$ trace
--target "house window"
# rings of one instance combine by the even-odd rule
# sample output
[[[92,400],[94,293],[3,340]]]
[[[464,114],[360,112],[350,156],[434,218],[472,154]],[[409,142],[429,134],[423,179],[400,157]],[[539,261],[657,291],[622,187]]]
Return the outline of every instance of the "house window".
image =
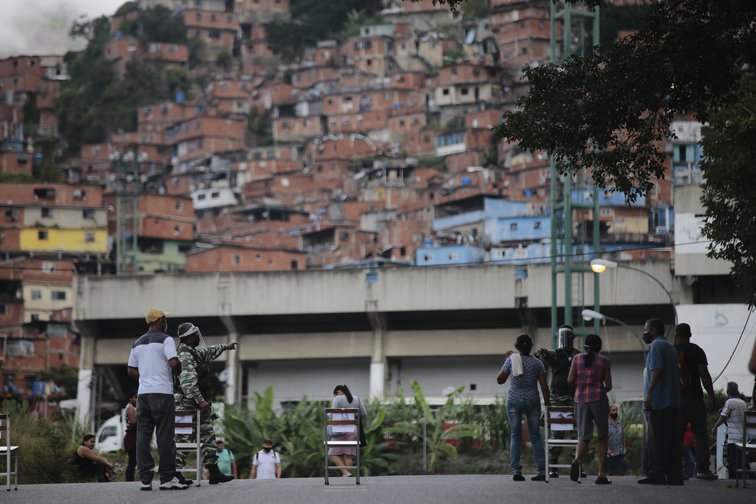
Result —
[[[37,289],[33,289],[32,291],[31,289],[31,299],[34,300],[38,300],[42,298],[42,294],[41,290]]]
[[[0,304],[0,315],[5,315],[6,313],[6,305],[4,304]]]
[[[221,197],[219,192],[212,192],[211,194],[211,198],[214,199]]]
[[[241,263],[241,259],[240,255],[236,254],[238,255],[234,255],[233,260],[233,261],[235,265],[239,265]]]
[[[175,227],[174,225],[174,235],[179,235],[181,231],[181,230],[180,226],[176,225]]]
[[[447,96],[451,93],[450,92],[449,88],[443,88],[442,90],[442,94],[443,96]]]
[[[465,96],[469,94],[469,89],[466,87],[462,87],[461,90],[461,95]]]
[[[261,254],[256,254],[255,256],[255,260],[258,261],[260,261],[262,258]]]
[[[55,301],[65,301],[67,296],[65,291],[52,291],[51,294],[51,299]]]
[[[206,194],[198,194],[197,197],[198,201],[201,201],[206,199]]]
[[[34,193],[35,199],[42,200],[55,200],[55,189],[41,188],[35,188]]]
[[[82,215],[84,219],[93,219],[95,215],[95,210],[90,208],[86,208],[82,210]]]
[[[197,21],[201,21],[202,19],[202,13],[198,12],[195,14],[195,18]]]
[[[293,270],[297,270],[298,268],[298,261],[296,260],[292,260],[291,263],[291,269]]]
[[[49,261],[44,261],[42,264],[42,271],[45,273],[53,273],[55,270],[55,265],[53,262]]]
[[[41,209],[41,217],[44,218],[48,218],[52,217],[52,211],[50,208],[44,207],[42,208]]]
[[[39,232],[38,230],[38,239],[41,240],[47,240],[48,238],[48,231],[44,230],[40,230]]]
[[[533,228],[537,230],[541,228],[541,221],[535,221],[534,224]]]
[[[85,242],[90,243],[91,243],[95,241],[95,233],[91,231],[89,231],[85,233]]]
[[[516,231],[518,226],[516,222],[514,222],[510,224],[510,230],[512,231]]]
[[[179,212],[183,210],[183,207],[182,202],[178,201],[177,201],[175,205],[175,209],[178,213]]]

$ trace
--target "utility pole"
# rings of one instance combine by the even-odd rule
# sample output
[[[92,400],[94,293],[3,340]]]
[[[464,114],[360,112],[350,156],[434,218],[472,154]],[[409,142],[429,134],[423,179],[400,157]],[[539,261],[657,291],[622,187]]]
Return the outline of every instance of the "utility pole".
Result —
[[[555,160],[550,157],[550,188],[551,234],[550,252],[551,262],[551,328],[552,346],[556,347],[557,328],[559,324],[558,288],[559,284],[559,275],[563,275],[563,287],[564,307],[563,323],[573,325],[575,320],[582,322],[581,316],[574,317],[575,307],[584,307],[586,275],[593,274],[594,298],[594,311],[600,311],[598,274],[594,274],[586,262],[591,258],[581,254],[587,254],[587,213],[592,209],[593,217],[592,242],[594,255],[599,251],[599,228],[600,222],[598,188],[590,180],[584,168],[575,179],[569,170],[563,177],[558,174]],[[554,63],[573,56],[585,56],[588,36],[592,37],[591,48],[599,44],[599,9],[574,6],[570,4],[550,2],[550,30],[551,58]],[[561,23],[562,29],[562,51],[558,51],[558,27]],[[594,332],[599,333],[599,320],[594,320]],[[590,200],[584,197],[586,191],[592,192]],[[586,25],[590,21],[593,25],[587,34]],[[576,220],[575,209],[579,210]]]
[[[125,153],[114,153],[111,158],[116,176],[115,182],[116,202],[116,274],[130,273],[134,274],[138,272],[138,251],[137,242],[139,221],[138,216],[138,201],[141,190],[140,165],[146,158],[145,153],[137,154],[135,150],[131,149]]]

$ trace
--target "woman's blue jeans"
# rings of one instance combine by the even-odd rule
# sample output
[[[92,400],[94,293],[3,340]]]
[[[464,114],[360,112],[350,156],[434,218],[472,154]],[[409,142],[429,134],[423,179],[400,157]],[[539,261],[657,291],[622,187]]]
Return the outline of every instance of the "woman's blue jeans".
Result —
[[[534,452],[534,456],[538,475],[545,474],[545,454],[540,432],[540,423],[541,409],[540,398],[528,399],[530,400],[514,399],[508,399],[506,403],[508,418],[511,432],[510,443],[510,455],[512,470],[512,474],[521,474],[522,468],[520,462],[520,458],[522,442],[522,418],[525,414],[527,422],[529,438]]]

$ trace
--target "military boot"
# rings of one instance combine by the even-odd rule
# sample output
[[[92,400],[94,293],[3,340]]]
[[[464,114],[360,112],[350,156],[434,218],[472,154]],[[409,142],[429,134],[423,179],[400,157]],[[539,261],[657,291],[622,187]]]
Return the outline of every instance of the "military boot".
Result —
[[[174,475],[179,482],[183,485],[191,486],[194,482],[193,480],[185,478],[181,472],[177,471],[176,471]]]
[[[235,478],[232,476],[226,475],[222,473],[216,464],[205,466],[208,471],[209,475],[209,484],[212,485],[228,482]]]

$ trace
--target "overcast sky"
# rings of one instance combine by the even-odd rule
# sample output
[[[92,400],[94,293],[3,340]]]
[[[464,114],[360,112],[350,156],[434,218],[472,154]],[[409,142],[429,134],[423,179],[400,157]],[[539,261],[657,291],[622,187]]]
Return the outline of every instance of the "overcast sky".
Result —
[[[46,54],[62,54],[72,46],[72,41],[66,36],[73,21],[82,15],[92,18],[103,14],[111,15],[127,0],[0,0],[2,11],[0,18],[0,58],[17,55]]]

